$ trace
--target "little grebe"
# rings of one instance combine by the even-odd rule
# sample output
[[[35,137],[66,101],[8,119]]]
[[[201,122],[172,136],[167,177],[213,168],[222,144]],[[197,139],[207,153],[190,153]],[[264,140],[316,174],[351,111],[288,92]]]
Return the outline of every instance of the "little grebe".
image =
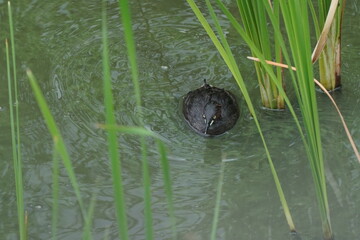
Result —
[[[239,116],[239,109],[235,97],[229,91],[208,85],[204,79],[204,84],[199,88],[188,93],[185,97],[183,103],[183,114],[187,122],[194,131],[204,136],[210,136],[219,135],[231,129],[235,124]]]

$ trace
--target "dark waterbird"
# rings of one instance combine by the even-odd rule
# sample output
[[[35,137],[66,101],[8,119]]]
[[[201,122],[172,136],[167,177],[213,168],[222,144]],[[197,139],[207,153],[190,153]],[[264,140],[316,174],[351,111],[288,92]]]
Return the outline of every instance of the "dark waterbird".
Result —
[[[188,93],[185,97],[183,103],[183,114],[187,122],[192,129],[201,135],[206,136],[210,136],[219,135],[231,129],[235,124],[239,116],[239,109],[235,97],[229,91],[208,85],[204,79],[204,84],[199,88]]]

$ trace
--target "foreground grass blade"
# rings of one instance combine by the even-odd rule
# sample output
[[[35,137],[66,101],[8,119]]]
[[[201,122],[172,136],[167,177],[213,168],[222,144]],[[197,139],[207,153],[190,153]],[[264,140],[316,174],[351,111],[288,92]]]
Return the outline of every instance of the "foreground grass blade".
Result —
[[[26,217],[24,211],[23,186],[22,171],[21,148],[20,135],[19,112],[18,91],[17,87],[16,64],[15,44],[14,31],[14,26],[13,22],[11,6],[10,2],[8,2],[8,11],[10,32],[11,50],[12,60],[13,82],[11,80],[10,60],[9,47],[6,39],[6,56],[7,68],[8,88],[9,98],[10,120],[11,126],[12,146],[14,166],[15,178],[15,183],[17,203],[18,218],[19,230],[20,239],[23,240],[27,238],[25,222]],[[12,84],[15,87],[12,90]],[[14,100],[12,94],[14,91]],[[13,110],[15,107],[15,115]]]
[[[138,71],[136,58],[136,54],[135,43],[132,30],[131,17],[131,13],[128,1],[126,0],[119,0],[120,13],[123,26],[124,26],[124,35],[127,48],[128,59],[130,64],[130,69],[131,71],[135,97],[136,101],[136,105],[138,108],[138,119],[141,125],[143,126],[141,97],[140,86],[138,76]],[[149,165],[147,155],[147,148],[146,139],[141,136],[140,139],[141,152],[142,168],[142,175],[144,191],[144,205],[145,225],[146,239],[151,240],[153,239],[153,224],[152,220],[151,199],[151,183],[150,178]]]
[[[137,135],[143,137],[150,137],[154,138],[158,146],[158,150],[160,155],[160,163],[163,173],[163,179],[166,196],[168,205],[168,209],[170,218],[172,231],[173,235],[173,239],[176,239],[176,220],[174,212],[173,201],[173,196],[171,179],[170,174],[170,169],[168,160],[165,146],[163,142],[161,141],[162,137],[153,132],[150,131],[142,127],[123,126],[115,125],[97,124],[97,127],[108,130],[111,129],[119,133],[124,134]]]
[[[141,103],[140,86],[138,76],[138,69],[136,60],[136,56],[135,43],[132,30],[131,17],[131,13],[128,0],[119,0],[120,13],[122,21],[124,28],[124,34],[126,43],[129,62],[132,75],[133,84],[134,88],[134,92],[136,100],[136,104],[138,108],[138,116],[139,121],[142,126],[144,125],[142,117],[143,116],[142,111]],[[152,217],[151,204],[151,184],[150,179],[149,166],[147,156],[147,148],[145,139],[142,135],[140,138],[142,156],[142,160],[143,168],[142,166],[144,193],[145,211],[146,233],[147,239],[152,239],[153,237]],[[159,147],[164,178],[165,191],[167,192],[167,196],[170,212],[170,216],[172,220],[173,237],[176,238],[176,234],[175,219],[172,205],[173,203],[171,191],[170,172],[168,164],[168,160],[162,143],[158,140],[157,140]]]
[[[160,155],[160,164],[162,169],[163,175],[163,179],[166,196],[168,205],[168,209],[170,218],[172,231],[173,235],[173,239],[176,239],[176,221],[173,204],[173,196],[171,179],[170,174],[170,169],[168,160],[165,146],[163,142],[161,141],[162,137],[153,132],[150,131],[142,127],[121,126],[115,125],[106,125],[98,124],[97,126],[104,129],[112,129],[120,133],[124,134],[137,135],[143,137],[151,137],[155,139],[158,146],[158,150]]]
[[[21,151],[20,136],[19,111],[18,90],[17,85],[18,87],[17,80],[16,57],[15,50],[14,26],[13,22],[11,6],[10,2],[8,2],[8,11],[9,19],[10,35],[11,49],[13,73],[14,88],[15,106],[15,113],[16,125],[17,145],[18,143],[17,150],[17,155],[19,159],[19,162],[21,162]]]
[[[83,217],[86,217],[86,214],[83,202],[81,197],[80,190],[73,168],[71,161],[61,134],[50,111],[45,99],[41,91],[36,79],[30,69],[27,70],[27,75],[37,102],[44,118],[49,131],[55,144],[56,150],[61,158],[66,170],[73,188],[79,204]]]
[[[52,220],[52,230],[51,232],[52,236],[52,240],[56,240],[57,238],[57,230],[59,211],[59,161],[59,154],[57,150],[58,147],[54,145],[53,152],[53,162],[52,183],[52,199],[53,197],[52,206],[52,216],[51,214]]]
[[[151,182],[149,169],[149,165],[147,155],[147,147],[146,140],[142,135],[140,138],[141,151],[142,167],[142,175],[144,191],[144,209],[145,221],[146,239],[148,240],[152,240],[153,238],[153,227],[152,214],[152,210],[151,205],[152,207],[151,194]]]
[[[283,191],[272,160],[264,137],[252,103],[248,92],[239,70],[236,63],[234,56],[226,49],[230,49],[227,43],[225,43],[225,49],[222,45],[218,39],[207,21],[193,0],[187,0],[190,6],[212,41],[233,75],[241,91],[256,125],[261,139],[263,143],[265,152],[268,159],[269,164],[274,180],[278,193],[281,203],[283,207],[284,213],[291,231],[296,232],[294,224]],[[222,2],[217,1],[218,5]],[[219,32],[220,35],[222,32]]]
[[[173,203],[173,197],[172,184],[170,174],[170,168],[168,160],[165,146],[161,140],[157,139],[156,141],[158,146],[158,150],[160,154],[160,162],[163,173],[163,179],[165,190],[167,200],[168,204],[168,209],[171,222],[171,226],[174,240],[177,239],[176,230],[176,221],[174,208]]]
[[[96,200],[99,190],[99,186],[96,186],[95,190],[93,191],[88,210],[87,215],[87,219],[85,219],[85,224],[83,232],[83,240],[92,240],[92,224],[94,213],[95,208],[96,204]]]
[[[27,239],[26,232],[25,220],[24,205],[24,192],[22,174],[22,164],[20,156],[18,149],[20,146],[16,140],[17,137],[19,137],[18,130],[15,129],[20,127],[16,122],[14,115],[14,103],[12,94],[13,94],[12,84],[10,71],[10,59],[9,48],[7,40],[5,41],[6,49],[7,76],[8,82],[9,108],[10,112],[11,139],[12,145],[12,150],[14,170],[17,207],[19,230],[20,239],[23,240]]]
[[[14,93],[15,103],[14,101],[15,111],[16,130],[17,142],[17,152],[18,162],[22,163],[21,156],[21,151],[20,136],[19,111],[18,90],[16,62],[15,46],[14,27],[12,15],[11,5],[9,1],[8,3],[9,24],[10,30],[10,37],[11,47],[12,63],[12,67],[14,87]]]
[[[111,163],[112,178],[114,195],[117,220],[119,231],[119,235],[122,240],[128,240],[128,228],[124,192],[121,174],[121,163],[119,154],[118,149],[118,143],[116,131],[112,129],[108,129],[107,132],[108,150]],[[106,1],[103,1],[102,20],[102,57],[104,80],[104,92],[105,112],[106,124],[115,125],[115,119],[113,105],[112,87],[111,80],[108,45],[107,15],[106,14]]]
[[[220,173],[218,183],[216,197],[216,201],[214,211],[214,215],[212,225],[212,229],[210,239],[212,240],[216,240],[216,233],[219,217],[220,208],[222,191],[223,182],[224,176],[224,172],[225,164],[222,160],[221,162]]]
[[[148,130],[143,127],[131,126],[124,126],[113,124],[96,124],[96,127],[103,129],[110,130],[115,130],[120,133],[133,135],[137,135],[147,137],[152,137],[156,138],[160,140],[161,138],[161,136],[160,136],[155,133]]]
[[[130,68],[132,75],[133,84],[136,101],[136,106],[141,106],[141,101],[140,86],[138,78],[138,69],[136,59],[136,52],[135,43],[133,35],[131,19],[131,14],[128,0],[118,0],[120,10],[121,20],[123,25],[124,31],[124,35],[126,43],[127,49],[128,59],[130,64]],[[142,116],[141,113],[141,107],[139,110],[139,115]]]

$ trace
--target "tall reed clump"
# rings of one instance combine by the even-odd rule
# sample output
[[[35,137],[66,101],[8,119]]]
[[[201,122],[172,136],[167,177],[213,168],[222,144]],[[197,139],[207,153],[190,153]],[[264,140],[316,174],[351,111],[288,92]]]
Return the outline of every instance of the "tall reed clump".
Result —
[[[329,91],[335,90],[341,86],[341,38],[342,22],[345,6],[346,0],[337,0],[336,8],[336,12],[331,24],[326,41],[325,45],[319,59],[319,67],[320,83]],[[320,30],[324,28],[331,5],[334,0],[318,0],[318,10],[319,12],[317,20],[313,13],[315,24],[316,32],[319,39],[320,34]]]
[[[247,0],[238,0],[237,3],[242,23],[246,32],[255,46],[259,49],[266,59],[276,59],[276,62],[281,62],[281,51],[277,42],[272,42],[270,36],[267,24],[266,10],[261,1]],[[270,78],[269,74],[260,62],[254,62],[257,75],[262,103],[265,108],[274,109],[284,109],[285,105],[284,99],[280,93],[277,86]],[[281,68],[277,68],[277,77],[279,82],[283,82],[282,78],[283,76]],[[279,8],[277,3],[274,7],[274,14],[279,15]],[[253,51],[251,55],[255,55]],[[275,52],[275,58],[273,56]]]
[[[295,66],[297,72],[294,72],[290,69],[293,86],[295,90],[301,113],[303,119],[305,136],[302,136],[309,161],[313,178],[322,222],[323,236],[325,240],[332,240],[333,236],[330,219],[330,214],[328,202],[324,166],[324,161],[322,147],[319,118],[317,104],[311,55],[311,45],[308,12],[308,4],[304,1],[294,1],[278,0],[280,5],[284,23],[286,28],[287,38],[290,46],[291,58],[286,49],[280,29],[270,8],[266,7],[275,30],[276,38],[282,46],[286,63],[290,66]],[[263,0],[265,6],[267,1]]]
[[[263,143],[264,148],[273,177],[283,209],[285,216],[291,232],[296,232],[295,226],[283,191],[274,165],[263,134],[261,128],[259,121],[256,114],[255,109],[246,86],[239,69],[234,56],[226,39],[214,10],[209,0],[206,0],[206,3],[217,32],[219,39],[216,35],[213,29],[196,4],[193,0],[187,0],[189,5],[213,43],[234,77],[238,85],[258,130],[260,137]],[[220,1],[216,1],[227,16],[231,18],[231,21],[242,37],[246,37],[247,44],[252,42],[243,29],[232,16],[231,14]],[[279,91],[287,102],[289,102],[283,90],[274,73],[268,70],[268,72],[277,84]],[[257,52],[255,53],[264,60],[264,58],[261,53],[253,43],[252,45],[252,50]],[[271,67],[267,65],[263,66],[270,69]]]
[[[235,18],[220,0],[216,0],[216,3],[251,49],[255,56],[259,58],[262,65],[269,75],[274,84],[278,87],[280,93],[288,106],[303,140],[311,168],[322,221],[324,239],[329,240],[333,238],[330,221],[330,217],[327,196],[324,167],[324,162],[322,150],[319,119],[317,107],[313,77],[310,36],[308,17],[307,1],[296,1],[274,0],[273,5],[280,8],[282,17],[284,22],[290,47],[291,57],[286,47],[279,24],[279,16],[270,5],[268,0],[256,0],[257,4],[261,4],[266,10],[273,26],[276,41],[282,49],[284,58],[289,66],[295,66],[297,71],[290,70],[292,82],[300,107],[304,127],[300,124],[297,116],[278,79],[266,62],[266,56],[254,41],[249,32],[245,31]],[[251,112],[252,113],[251,105],[248,100],[247,91],[243,89],[243,83],[237,77],[238,72],[232,69],[236,67],[228,59],[232,59],[232,55],[226,47],[222,50],[215,35],[211,32],[211,28],[198,9],[192,0],[188,0],[191,7],[206,31],[222,56],[238,83]],[[222,42],[226,46],[226,41],[222,35],[218,25],[216,25]],[[255,124],[258,119],[254,116]],[[278,179],[274,177],[276,183]],[[214,20],[214,14],[211,14]],[[280,198],[282,198],[280,192],[279,193]],[[258,31],[254,27],[254,31]],[[261,129],[258,128],[261,134]]]

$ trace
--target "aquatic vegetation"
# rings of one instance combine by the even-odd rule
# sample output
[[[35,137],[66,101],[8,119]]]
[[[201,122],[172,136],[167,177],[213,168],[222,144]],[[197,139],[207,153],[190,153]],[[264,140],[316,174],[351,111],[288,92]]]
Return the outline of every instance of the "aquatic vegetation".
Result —
[[[333,235],[331,227],[329,206],[327,196],[320,128],[319,118],[318,114],[312,62],[317,60],[317,54],[311,55],[311,48],[310,33],[308,15],[308,3],[303,1],[297,2],[277,0],[273,2],[273,7],[268,0],[250,1],[238,1],[243,23],[245,27],[243,28],[221,1],[217,0],[216,2],[218,6],[227,17],[239,34],[251,48],[252,53],[256,56],[273,83],[277,88],[281,97],[285,100],[299,130],[305,147],[312,173],[321,216],[324,239],[333,239]],[[275,41],[281,49],[287,66],[294,66],[297,70],[295,73],[290,67],[290,74],[297,99],[300,106],[302,120],[304,127],[301,126],[298,118],[294,111],[291,103],[282,88],[281,80],[275,76],[272,69],[266,66],[266,60],[270,60],[270,55],[268,50],[262,48],[262,44],[266,45],[267,39],[258,36],[254,38],[254,35],[259,35],[260,29],[264,29],[267,26],[259,26],[255,24],[267,25],[266,17],[262,16],[265,9],[272,24],[275,36]],[[247,98],[243,83],[236,76],[241,74],[232,70],[236,67],[228,59],[234,58],[227,44],[213,9],[209,1],[206,1],[211,16],[219,35],[221,42],[225,47],[222,47],[216,36],[213,32],[208,22],[203,16],[193,0],[187,0],[190,6],[204,28],[237,81],[248,105],[249,111],[253,114],[252,107]],[[288,51],[285,42],[279,23],[279,13],[282,16],[287,34],[287,39],[290,46],[290,51]],[[320,54],[323,44],[320,40],[314,52]],[[291,218],[286,214],[291,231],[295,231]],[[285,199],[282,192],[278,187],[279,195],[284,207]],[[338,28],[340,28],[342,12],[338,10]],[[327,5],[326,11],[322,19],[322,25],[329,9]],[[264,36],[268,36],[268,31],[263,31]],[[321,39],[326,37],[326,32],[321,35]],[[325,44],[324,51],[330,47]],[[274,175],[275,183],[279,179]],[[273,168],[271,160],[269,161],[271,168]],[[309,4],[311,9],[313,10],[312,4]],[[344,3],[339,3],[342,8]],[[254,116],[255,123],[258,124],[255,117]],[[261,128],[258,128],[261,136]],[[324,65],[324,61],[320,66]]]
[[[167,226],[172,229],[172,240],[177,238],[176,222],[173,203],[172,179],[170,175],[170,168],[167,156],[167,149],[160,136],[148,129],[143,123],[141,85],[139,81],[135,47],[135,41],[133,36],[130,9],[128,1],[119,0],[121,20],[121,28],[125,31],[119,37],[124,37],[126,42],[129,70],[132,76],[136,106],[138,110],[136,117],[137,126],[126,126],[116,122],[114,108],[123,108],[114,102],[112,86],[110,52],[108,40],[109,33],[106,7],[107,1],[103,1],[102,15],[101,24],[101,45],[97,42],[97,49],[102,49],[103,91],[106,121],[95,126],[99,132],[106,134],[109,160],[109,169],[111,173],[114,201],[114,206],[117,222],[116,231],[121,239],[130,239],[131,231],[127,216],[128,212],[126,200],[125,189],[122,172],[124,159],[121,155],[123,146],[118,142],[119,135],[133,135],[140,142],[139,167],[139,181],[143,192],[141,197],[143,206],[144,218],[139,220],[144,228],[142,234],[147,239],[155,239],[157,223],[153,219],[153,205],[151,179],[148,159],[151,154],[159,158],[159,165],[162,171],[163,182],[160,184],[167,202],[169,223]],[[276,48],[285,52],[274,57],[277,62],[284,58],[287,66],[295,66],[301,70],[297,71],[288,70],[294,85],[295,92],[300,99],[299,105],[304,114],[298,117],[282,87],[282,70],[268,65],[266,61],[269,57],[259,45],[255,43],[241,23],[237,22],[221,1],[217,0],[217,6],[229,20],[234,28],[250,47],[252,54],[259,58],[257,65],[269,80],[265,85],[272,85],[271,89],[275,88],[278,94],[278,99],[283,99],[294,118],[295,123],[299,130],[309,157],[319,202],[323,224],[324,235],[326,239],[332,239],[329,209],[327,201],[323,162],[321,148],[321,138],[319,129],[314,87],[312,80],[313,74],[310,60],[310,46],[308,36],[303,36],[301,43],[297,42],[303,24],[309,24],[305,21],[293,22],[300,13],[293,12],[283,5],[285,1],[272,1],[274,6],[264,4],[261,13],[263,17],[271,21],[274,26],[276,37]],[[53,139],[52,180],[52,207],[51,216],[52,220],[51,233],[52,239],[56,239],[60,233],[60,218],[59,209],[62,198],[60,194],[61,186],[60,173],[64,165],[75,194],[82,219],[82,231],[83,239],[92,239],[93,230],[99,226],[93,226],[99,188],[95,189],[86,200],[80,190],[77,178],[82,176],[75,176],[73,163],[68,153],[58,126],[46,102],[40,86],[31,71],[27,69],[27,74],[35,97]],[[210,1],[206,2],[216,28],[217,32],[213,30],[192,0],[188,0],[209,35],[233,74],[240,88],[243,92],[245,101],[254,120],[249,122],[254,123],[258,129],[279,196],[291,232],[296,232],[295,226],[273,163],[252,102],[233,55],[222,31]],[[6,42],[7,71],[8,77],[13,153],[18,213],[19,239],[27,239],[27,214],[24,210],[23,187],[18,112],[15,53],[15,48],[12,25],[12,20],[8,19],[10,23],[12,58],[8,42]],[[223,202],[222,198],[223,184],[226,177],[224,170],[227,164],[224,159],[220,166],[216,192],[215,206],[211,230],[211,239],[216,239],[218,227],[221,223]],[[280,9],[285,9],[283,15],[289,18],[285,24],[297,26],[285,38],[277,28],[280,16]],[[110,239],[109,228],[104,233],[104,239]],[[300,8],[306,8],[304,3],[292,3]],[[293,41],[289,48],[284,39]],[[14,78],[11,75],[11,62],[13,67]],[[11,14],[11,9],[9,3],[9,19]],[[247,2],[251,4],[256,2]]]
[[[119,157],[117,137],[117,133],[137,135],[140,137],[142,144],[142,151],[144,198],[146,229],[146,239],[153,239],[152,213],[151,206],[151,183],[149,173],[145,137],[150,137],[154,139],[157,144],[160,158],[160,165],[163,171],[164,183],[164,187],[168,204],[169,215],[171,220],[174,239],[176,238],[175,216],[174,215],[170,171],[167,156],[166,149],[159,136],[142,127],[129,127],[116,125],[114,114],[114,106],[112,94],[107,36],[107,20],[105,6],[106,1],[104,0],[102,20],[102,51],[104,82],[104,97],[106,121],[105,124],[98,124],[98,127],[107,131],[108,135],[108,148],[111,165],[112,178],[119,231],[120,239],[129,239],[126,212],[126,208],[121,175],[121,163]],[[85,239],[91,239],[91,231],[92,221],[96,200],[96,193],[93,194],[88,210],[86,212],[83,202],[72,164],[60,132],[51,113],[35,77],[30,70],[26,71],[35,96],[46,123],[49,131],[52,136],[54,145],[53,160],[53,196],[54,200],[53,204],[52,221],[53,239],[56,239],[58,216],[59,185],[58,181],[59,168],[59,164],[58,160],[61,159],[66,169],[78,200],[79,205],[85,222],[83,235]],[[127,45],[129,50],[129,60],[132,65],[135,94],[138,105],[142,104],[137,76],[135,53],[134,43],[132,37],[131,27],[129,7],[127,2],[122,1],[121,11],[123,18],[123,24],[130,26],[125,30],[125,36],[128,41]]]
[[[111,164],[112,179],[115,202],[116,215],[118,223],[120,237],[125,240],[129,239],[128,234],[128,226],[126,212],[126,208],[124,192],[124,186],[122,182],[121,163],[119,156],[118,145],[117,132],[113,129],[108,129],[107,132],[108,151]],[[106,5],[106,1],[103,1],[102,20],[102,60],[104,80],[104,93],[105,115],[105,120],[107,125],[115,125],[116,123],[114,112],[114,108],[111,82],[110,71],[110,67],[108,51],[107,32],[107,20],[105,7]]]
[[[310,8],[312,11],[312,15],[314,20],[316,33],[319,39],[326,30],[326,36],[324,39],[324,45],[319,58],[319,65],[320,83],[329,91],[337,89],[341,86],[341,37],[342,23],[345,7],[346,0],[318,0],[319,12],[317,17],[314,9],[312,5],[311,1],[309,1]],[[313,57],[313,63],[315,60]]]
[[[272,42],[267,24],[266,10],[262,2],[263,1],[245,0],[238,0],[237,3],[239,12],[245,32],[260,52],[264,55],[265,59],[276,59],[276,62],[282,62],[281,50],[277,42]],[[268,71],[259,62],[254,62],[255,66],[263,107],[271,109],[285,109],[285,102],[276,85],[270,78]],[[283,84],[283,75],[281,69],[277,69],[276,72],[278,81]],[[275,0],[274,3],[274,14],[277,15],[277,20],[279,20],[279,6]],[[252,48],[250,48],[251,52]],[[253,56],[254,52],[252,52]]]
[[[323,235],[325,239],[333,239],[330,221],[329,206],[328,204],[322,147],[319,118],[318,113],[316,95],[311,58],[311,48],[310,33],[308,17],[307,3],[303,2],[294,3],[294,2],[285,3],[284,1],[279,1],[284,21],[292,57],[288,54],[284,45],[282,47],[284,52],[284,56],[288,65],[294,65],[297,71],[291,75],[294,88],[296,92],[297,98],[299,104],[304,125],[304,131],[306,135],[302,137],[311,168],[319,206],[320,210],[320,214],[323,224]],[[275,22],[271,21],[277,33],[276,35],[279,42],[283,43],[281,32]],[[268,11],[270,16],[271,11]]]
[[[219,35],[220,41],[210,25],[198,7],[193,0],[186,0],[189,4],[199,21],[202,25],[221,56],[230,70],[238,85],[250,112],[253,118],[257,128],[264,147],[264,151],[265,151],[278,193],[283,209],[285,216],[291,232],[296,232],[295,226],[291,216],[289,208],[284,193],[269,151],[258,119],[251,99],[245,83],[235,60],[235,58],[226,39],[212,6],[208,0],[206,1],[211,17],[215,24],[216,30]],[[232,22],[243,38],[244,37],[248,39],[247,43],[252,43],[252,42],[243,29],[234,19],[230,13],[220,1],[216,1],[224,13],[233,20]],[[262,56],[259,50],[253,45],[252,49],[258,54]],[[289,101],[288,100],[284,92],[282,91],[285,101]],[[270,68],[265,63],[264,68]],[[271,71],[267,72],[271,75]],[[272,77],[277,78],[273,74]],[[264,57],[260,58],[264,60]]]

